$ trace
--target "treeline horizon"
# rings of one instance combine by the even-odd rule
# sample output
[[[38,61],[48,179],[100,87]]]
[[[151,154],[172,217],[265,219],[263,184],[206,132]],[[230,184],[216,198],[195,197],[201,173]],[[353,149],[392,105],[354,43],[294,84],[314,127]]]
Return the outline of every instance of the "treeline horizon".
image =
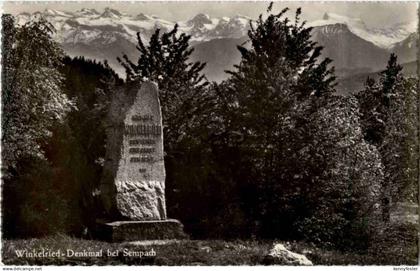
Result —
[[[123,89],[125,82],[136,80],[151,80],[158,84],[163,116],[167,207],[168,217],[180,219],[191,238],[263,238],[289,240],[303,240],[343,250],[369,251],[387,229],[393,229],[390,216],[392,204],[403,201],[414,202],[417,197],[418,124],[417,113],[418,78],[404,77],[396,56],[392,54],[377,81],[367,77],[364,88],[353,95],[341,96],[336,94],[334,69],[329,58],[321,59],[323,48],[311,40],[311,28],[301,21],[301,8],[295,11],[293,24],[287,17],[288,8],[274,15],[270,3],[266,16],[261,15],[248,32],[250,47],[238,46],[242,61],[228,72],[229,78],[220,83],[209,82],[202,73],[205,63],[191,61],[190,36],[178,33],[177,24],[170,32],[162,33],[157,29],[147,44],[138,36],[139,59],[134,61],[123,55],[118,60],[125,69],[127,77],[123,80],[104,62],[67,56],[51,38],[52,26],[43,19],[17,27],[11,15],[3,15],[3,68],[2,115],[3,235],[8,238],[47,235],[58,231],[88,238],[97,218],[112,219],[102,209],[98,190],[106,147],[105,122],[109,105],[115,91]],[[415,226],[406,225],[404,229],[412,232]]]

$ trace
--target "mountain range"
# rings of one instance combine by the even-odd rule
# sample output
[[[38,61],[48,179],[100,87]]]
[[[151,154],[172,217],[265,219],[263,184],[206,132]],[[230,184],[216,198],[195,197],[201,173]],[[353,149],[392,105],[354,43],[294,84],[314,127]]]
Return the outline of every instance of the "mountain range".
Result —
[[[213,18],[201,13],[188,20],[175,22],[166,20],[153,15],[140,14],[134,15],[125,14],[115,9],[105,8],[102,13],[94,9],[83,9],[73,12],[48,9],[41,12],[29,13],[21,13],[16,16],[18,24],[22,24],[34,18],[41,16],[45,17],[57,29],[53,37],[71,57],[82,55],[86,57],[108,62],[120,75],[124,75],[123,69],[115,59],[125,53],[132,60],[138,59],[138,53],[135,47],[137,40],[136,35],[137,31],[146,42],[158,27],[163,31],[170,31],[176,22],[181,32],[191,35],[191,44],[195,49],[191,60],[198,60],[207,63],[204,72],[209,80],[220,81],[227,77],[225,70],[232,70],[234,64],[238,64],[241,56],[235,46],[243,44],[250,46],[246,42],[251,18],[240,15],[229,17]],[[400,23],[387,28],[368,28],[361,19],[347,17],[331,13],[325,13],[323,17],[316,21],[308,22],[308,26],[313,27],[312,33],[312,39],[324,47],[322,56],[332,58],[339,80],[348,80],[356,75],[373,73],[385,68],[390,53],[394,52],[398,55],[400,63],[409,63],[416,60],[416,47],[418,36],[416,32],[417,22]]]

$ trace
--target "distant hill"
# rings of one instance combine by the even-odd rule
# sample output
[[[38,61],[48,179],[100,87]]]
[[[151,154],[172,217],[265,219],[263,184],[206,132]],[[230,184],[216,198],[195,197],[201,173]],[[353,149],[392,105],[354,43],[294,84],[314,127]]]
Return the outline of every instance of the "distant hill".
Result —
[[[402,63],[409,62],[416,58],[417,48],[417,41],[419,37],[417,33],[411,33],[407,38],[402,41],[395,44],[391,49],[391,51],[395,53],[398,57],[399,61]]]
[[[207,77],[211,81],[215,81],[219,82],[227,78],[229,76],[225,72],[225,70],[233,70],[235,64],[240,64],[241,56],[237,48],[237,46],[242,44],[248,40],[244,36],[243,38],[233,39],[232,38],[218,39],[200,43],[193,45],[195,49],[192,56],[192,60],[197,61],[206,62],[207,64],[203,72]]]
[[[322,54],[323,57],[328,57],[333,60],[332,65],[336,67],[336,70],[345,76],[349,75],[344,71],[349,71],[358,69],[374,71],[380,69],[386,65],[389,54],[386,50],[379,47],[370,42],[365,40],[354,34],[350,31],[347,25],[343,24],[336,24],[332,25],[328,25],[315,27],[312,32],[312,39],[324,47]]]
[[[346,94],[355,93],[363,89],[364,85],[368,76],[376,80],[378,80],[380,76],[380,69],[379,71],[367,73],[361,73],[352,75],[342,78],[338,80],[337,90],[339,94]],[[401,64],[403,68],[403,74],[407,76],[416,76],[417,70],[417,61],[412,61],[412,62]]]

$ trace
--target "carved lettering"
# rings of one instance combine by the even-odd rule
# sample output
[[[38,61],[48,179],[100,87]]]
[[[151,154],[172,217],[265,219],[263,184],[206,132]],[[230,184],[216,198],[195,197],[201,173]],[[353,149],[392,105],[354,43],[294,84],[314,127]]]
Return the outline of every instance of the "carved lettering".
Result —
[[[139,153],[153,153],[155,152],[155,148],[140,148],[139,151]]]
[[[141,161],[142,160],[138,157],[131,157],[130,160],[131,163],[140,163]]]
[[[151,156],[144,156],[140,157],[141,162],[144,163],[152,163],[154,162],[154,158]]]
[[[153,121],[153,115],[135,115],[133,116],[132,117],[132,121],[140,122],[144,122]]]
[[[129,140],[129,144],[130,146],[135,145],[139,145],[139,143],[140,145],[139,140]]]
[[[161,135],[161,129],[162,129],[160,125],[156,125],[152,124],[154,125],[126,125],[125,128],[125,134],[128,135],[133,136],[138,135],[149,136],[149,135],[153,136],[157,136]]]
[[[140,153],[140,150],[142,149],[138,148],[130,148],[129,151],[130,154],[133,154]]]
[[[129,144],[130,146],[135,145],[152,145],[156,144],[156,141],[153,139],[132,139],[134,140],[129,140]]]

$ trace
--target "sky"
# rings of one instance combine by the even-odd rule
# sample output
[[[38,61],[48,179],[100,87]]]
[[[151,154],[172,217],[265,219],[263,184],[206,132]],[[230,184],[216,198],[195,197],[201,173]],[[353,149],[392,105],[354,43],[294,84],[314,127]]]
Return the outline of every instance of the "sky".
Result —
[[[268,5],[268,2],[258,1],[188,1],[174,1],[170,2],[160,1],[147,2],[141,1],[50,1],[37,2],[33,1],[4,1],[2,6],[3,12],[15,14],[22,12],[29,12],[42,11],[47,8],[65,11],[75,11],[84,8],[94,8],[101,12],[106,7],[110,7],[129,14],[135,15],[141,13],[152,15],[156,15],[161,18],[172,21],[182,21],[187,20],[199,13],[204,13],[214,17],[232,16],[240,14],[248,16],[254,19],[261,13],[264,13]],[[310,22],[315,20],[322,19],[324,12],[330,12],[354,18],[359,18],[363,20],[368,27],[379,28],[385,28],[393,25],[397,23],[403,23],[417,21],[417,3],[413,2],[351,2],[347,1],[337,2],[274,2],[273,12],[277,12],[287,6],[293,11],[298,7],[302,7],[302,18]]]

